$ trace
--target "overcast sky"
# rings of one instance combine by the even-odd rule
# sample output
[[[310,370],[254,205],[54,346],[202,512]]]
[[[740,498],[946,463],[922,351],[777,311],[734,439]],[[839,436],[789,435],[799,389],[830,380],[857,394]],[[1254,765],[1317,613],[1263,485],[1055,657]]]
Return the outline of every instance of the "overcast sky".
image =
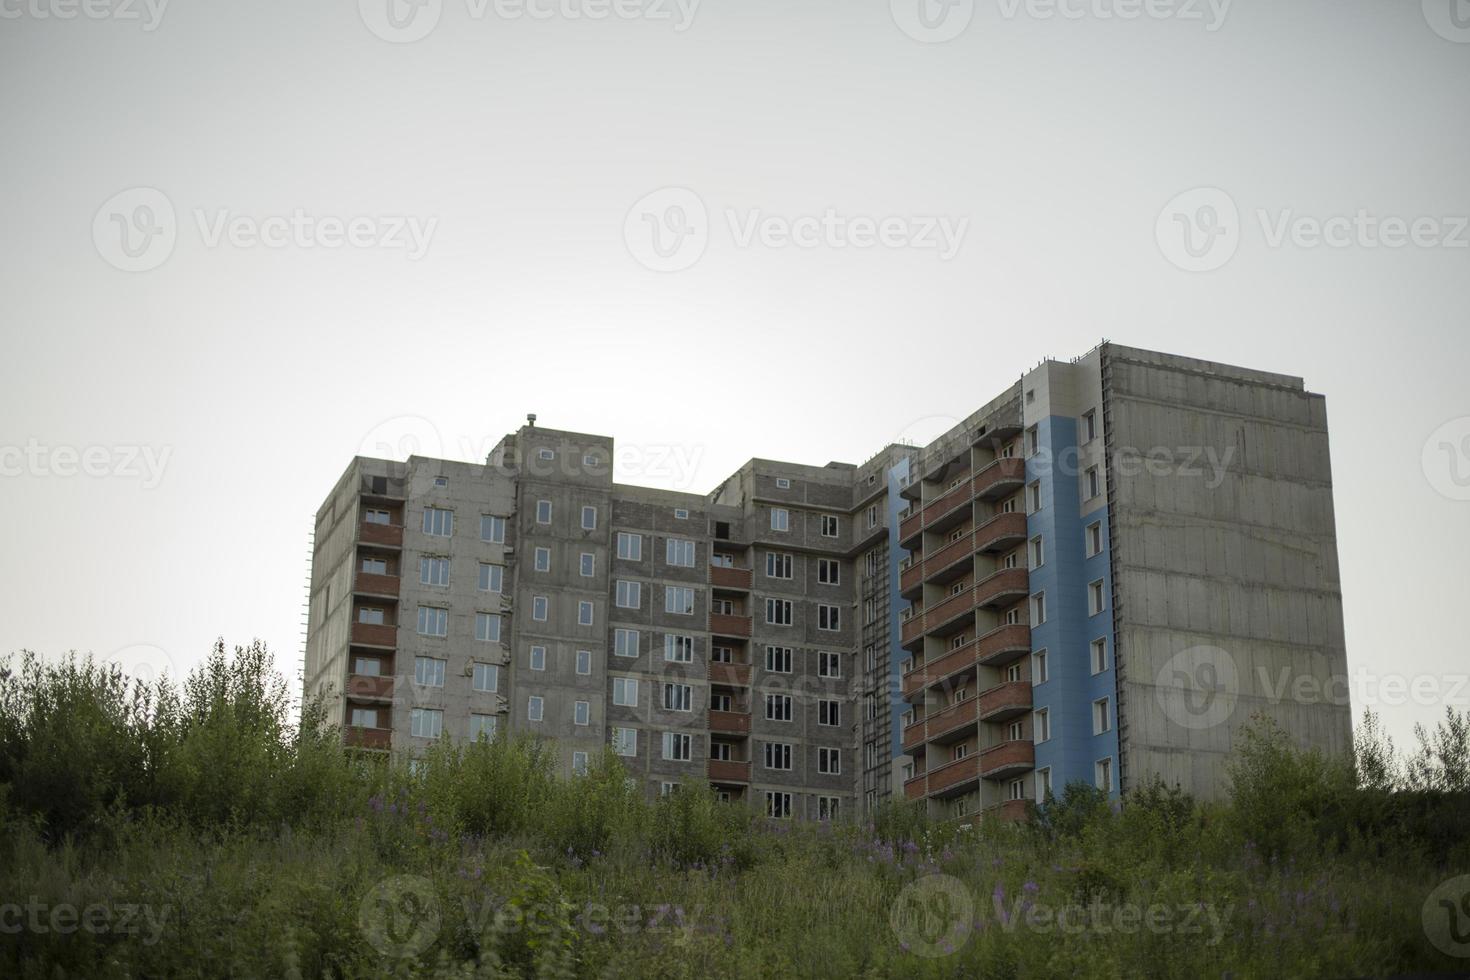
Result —
[[[6,512],[0,650],[84,650],[194,665],[216,637],[265,640],[294,672],[311,516],[354,452],[383,442],[473,460],[533,410],[547,426],[615,435],[625,481],[706,492],[748,457],[859,462],[899,435],[927,438],[964,416],[1046,356],[1074,357],[1104,339],[1299,375],[1328,399],[1350,667],[1428,679],[1440,694],[1377,705],[1399,736],[1450,696],[1467,707],[1465,617],[1470,539],[1470,230],[1470,3],[1409,0],[952,2],[905,0],[525,0],[339,0],[331,4],[0,0],[0,197],[7,230],[0,238],[0,500]]]

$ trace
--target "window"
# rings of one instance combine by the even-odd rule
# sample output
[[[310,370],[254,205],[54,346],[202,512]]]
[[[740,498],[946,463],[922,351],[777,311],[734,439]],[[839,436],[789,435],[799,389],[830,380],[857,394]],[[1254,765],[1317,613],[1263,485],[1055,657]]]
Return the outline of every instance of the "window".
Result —
[[[1102,611],[1105,603],[1104,584],[1102,580],[1097,580],[1090,583],[1088,587],[1089,609],[1089,615],[1096,615]]]
[[[641,583],[636,581],[618,580],[615,585],[615,602],[618,607],[636,609],[641,606]]]
[[[1111,730],[1111,724],[1108,697],[1093,701],[1093,734],[1098,735],[1106,733]]]
[[[721,662],[728,663],[733,662],[733,648],[728,646],[718,645],[712,648],[710,659],[715,662]]]
[[[549,525],[552,520],[552,502],[548,500],[538,500],[536,507],[536,523],[544,525]]]
[[[529,669],[537,671],[545,671],[546,647],[539,645],[534,645],[529,648]]]
[[[382,525],[389,525],[391,522],[391,515],[385,510],[368,508],[363,511],[363,523]]]
[[[374,728],[378,727],[377,720],[377,708],[352,708],[350,726],[355,727]]]
[[[789,478],[776,478],[775,482],[778,489],[789,489],[791,485]]]
[[[840,629],[840,610],[837,605],[818,604],[818,628],[827,631],[836,631]]]
[[[639,652],[639,631],[619,628],[615,630],[614,652],[616,656],[636,658]]]
[[[634,678],[614,677],[612,686],[613,694],[613,703],[620,706],[637,707],[638,703],[638,680]]]
[[[1052,794],[1051,767],[1044,767],[1036,771],[1036,798],[1038,802],[1045,802]]]
[[[373,677],[380,676],[382,664],[380,660],[370,657],[356,657],[351,672],[360,676],[369,676]]]
[[[1043,649],[1032,653],[1032,669],[1033,685],[1038,685],[1044,683],[1049,679],[1048,660],[1047,651]]]
[[[789,771],[791,767],[791,745],[787,743],[773,742],[766,742],[763,746],[765,768],[773,770],[784,770]]]
[[[596,469],[599,465],[599,458],[595,455],[589,454],[585,454],[582,458],[584,467],[590,469]]]
[[[878,516],[879,512],[877,504],[871,504],[867,511],[867,526],[870,530],[876,527],[878,523]]]
[[[1045,554],[1044,543],[1042,537],[1038,536],[1030,539],[1029,544],[1029,551],[1030,567],[1033,569],[1039,568],[1044,564],[1045,558]]]
[[[1109,661],[1107,649],[1107,642],[1105,638],[1099,638],[1092,641],[1090,645],[1091,651],[1091,674],[1098,674],[1107,670],[1109,666]]]
[[[577,726],[588,726],[590,723],[590,702],[581,700],[574,701],[574,724]]]
[[[818,807],[818,820],[837,820],[839,813],[839,809],[840,799],[836,797],[822,796],[817,797]]]
[[[388,565],[386,559],[367,557],[363,557],[361,561],[360,571],[367,574],[371,574],[384,575],[388,574]]]
[[[771,721],[791,722],[792,718],[792,699],[790,695],[767,694],[765,698],[765,719]]]
[[[665,587],[665,612],[683,615],[692,615],[694,610],[694,589],[686,587]]]
[[[840,725],[840,701],[821,698],[818,702],[818,725],[829,726],[835,727]]]
[[[788,554],[769,551],[766,555],[766,576],[770,578],[785,579],[792,579],[792,556]]]
[[[789,530],[790,518],[789,511],[783,508],[772,508],[770,513],[771,523],[771,529],[775,531],[785,532]]]
[[[1025,779],[1016,779],[1008,783],[1007,790],[1008,799],[1012,801],[1017,801],[1025,799]]]
[[[689,511],[686,509],[680,508],[674,510],[674,518],[680,520],[687,520],[689,517]]]
[[[710,562],[712,566],[717,567],[731,568],[735,567],[735,560],[733,555],[722,553],[715,553],[711,555]]]
[[[577,674],[582,675],[591,675],[592,653],[588,650],[577,650],[575,656],[575,669]]]
[[[362,607],[358,609],[357,623],[368,625],[385,625],[385,612],[383,609],[374,607]]]
[[[1033,733],[1035,742],[1042,743],[1049,741],[1051,736],[1049,717],[1049,709],[1044,708],[1034,711]]]
[[[594,577],[595,573],[595,556],[591,553],[580,553],[579,569],[581,577]]]
[[[957,761],[968,756],[969,752],[969,744],[961,742],[955,745],[951,752],[952,761]]]
[[[641,553],[642,535],[625,532],[619,532],[617,536],[617,558],[624,560],[641,561]]]
[[[836,585],[840,584],[840,562],[830,559],[818,559],[818,582],[821,584]]]
[[[449,586],[450,559],[439,557],[423,557],[420,561],[420,584],[428,586]]]
[[[772,598],[765,599],[766,623],[772,625],[790,626],[792,622],[792,603],[788,600]]]
[[[637,729],[615,727],[612,731],[612,737],[611,742],[614,753],[624,757],[633,757],[637,755]]]
[[[664,732],[663,737],[663,759],[670,761],[690,761],[692,754],[692,737],[688,734],[672,732]]]
[[[837,748],[819,747],[818,752],[818,772],[822,774],[837,775],[841,773],[841,750]]]
[[[1102,548],[1101,522],[1094,522],[1085,528],[1085,551],[1087,557],[1092,557],[1100,553]]]
[[[498,723],[495,715],[472,713],[470,717],[469,736],[471,740],[477,740],[483,736],[486,740],[494,740]]]
[[[659,793],[660,797],[669,797],[676,793],[680,790],[680,784],[676,781],[661,781]]]
[[[555,459],[555,455],[554,451],[548,448],[542,448],[538,450],[538,458],[541,460],[550,461]]]
[[[475,691],[485,693],[495,693],[498,689],[498,666],[493,664],[474,663],[472,673],[472,686]]]
[[[1046,623],[1046,610],[1045,593],[1041,592],[1031,596],[1030,602],[1031,618],[1031,625],[1034,627]]]
[[[536,621],[541,622],[545,622],[548,618],[548,599],[544,596],[533,596],[532,618]]]
[[[536,547],[534,550],[534,570],[538,572],[545,572],[550,570],[551,553],[549,548],[545,547]]]
[[[664,638],[665,643],[664,658],[667,662],[688,663],[692,662],[694,640],[692,636],[681,634],[666,634]]]
[[[766,671],[776,673],[792,673],[792,649],[787,647],[766,646]]]
[[[792,814],[791,794],[789,792],[765,791],[766,813],[768,818],[789,819]]]
[[[822,536],[835,538],[839,536],[839,518],[834,515],[821,515],[820,526]]]
[[[589,760],[588,753],[584,751],[574,751],[572,755],[572,771],[575,776],[585,776],[588,771]],[[584,457],[584,462],[588,459],[594,459],[591,457]]]
[[[491,613],[477,612],[475,618],[475,639],[482,642],[499,642],[501,638],[501,631],[502,621],[500,615]]]
[[[1031,426],[1025,430],[1024,447],[1025,455],[1029,458],[1037,453],[1039,446],[1039,431],[1037,426]]]
[[[503,517],[492,515],[481,515],[480,540],[490,543],[504,543],[505,537],[505,521]]]
[[[594,530],[597,526],[597,508],[594,506],[583,506],[581,512],[581,526],[583,530]]]
[[[544,705],[544,699],[539,696],[530,696],[528,699],[527,716],[529,721],[535,722],[539,722],[543,719]]]
[[[841,654],[837,652],[825,651],[818,651],[818,676],[826,678],[841,678]]]
[[[723,742],[712,742],[709,747],[709,757],[711,760],[724,761],[730,761],[732,757],[731,744]]]
[[[1011,741],[1016,741],[1024,738],[1024,726],[1022,722],[1018,720],[1009,724],[1007,728],[1007,739]]]
[[[594,604],[590,601],[580,601],[578,605],[578,621],[579,625],[588,626],[593,626],[595,613]]]
[[[730,695],[726,694],[711,694],[709,708],[713,711],[719,711],[730,712],[732,709],[732,699]]]
[[[1086,494],[1084,499],[1089,500],[1096,498],[1100,493],[1100,481],[1098,468],[1095,466],[1089,468],[1086,472]]]
[[[671,711],[687,712],[692,711],[692,688],[689,684],[665,683],[663,687],[663,709]]]
[[[1034,481],[1026,486],[1027,513],[1032,514],[1036,513],[1042,509],[1042,503],[1040,481]]]
[[[486,563],[479,563],[478,587],[480,591],[503,593],[503,576],[504,570],[503,566]]]
[[[691,540],[675,538],[669,538],[666,542],[666,565],[691,568],[695,566],[695,542]]]
[[[447,636],[448,618],[448,609],[420,606],[418,610],[417,632],[422,635],[442,637]]]
[[[1095,784],[1098,789],[1106,793],[1110,793],[1112,789],[1112,760],[1110,756],[1095,763]]]
[[[1021,663],[1017,662],[1009,665],[1005,668],[1005,682],[1012,683],[1020,682],[1023,678],[1023,671]]]
[[[453,511],[439,508],[428,507],[424,509],[423,520],[423,532],[428,535],[448,537],[452,535],[453,521]]]
[[[443,711],[438,709],[414,708],[411,712],[411,733],[412,737],[429,738],[438,738],[442,733]]]

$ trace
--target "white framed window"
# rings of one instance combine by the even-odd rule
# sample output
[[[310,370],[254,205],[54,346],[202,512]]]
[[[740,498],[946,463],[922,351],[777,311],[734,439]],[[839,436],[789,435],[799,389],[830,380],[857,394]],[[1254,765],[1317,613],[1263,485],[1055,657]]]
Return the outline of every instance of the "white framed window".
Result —
[[[473,741],[477,740],[483,736],[486,740],[494,740],[497,729],[497,719],[495,715],[488,714],[472,713],[470,717],[469,730],[469,738]]]
[[[483,693],[494,693],[498,691],[498,665],[479,663],[474,663],[472,674],[472,686],[475,691]]]
[[[839,813],[840,798],[828,796],[817,796],[818,812],[817,816],[819,820],[837,820]]]
[[[1094,466],[1087,469],[1085,475],[1085,489],[1086,493],[1085,500],[1092,500],[1099,496],[1101,491],[1100,474],[1098,467]]]
[[[595,530],[597,526],[597,508],[594,506],[583,506],[581,510],[581,526],[583,530]]]
[[[792,793],[780,791],[765,791],[766,814],[768,818],[783,819],[789,819],[792,815]]]
[[[839,520],[838,516],[825,514],[821,516],[820,525],[820,534],[825,537],[835,538],[839,536]]]
[[[789,489],[791,485],[790,478],[776,478],[775,482],[777,489]]]
[[[772,552],[767,552],[765,556],[766,564],[766,576],[770,578],[783,579],[791,579],[793,575],[792,555],[786,553]]]
[[[502,619],[499,614],[481,612],[477,612],[475,616],[475,637],[478,642],[499,642],[501,638]]]
[[[689,517],[689,510],[682,508],[674,509],[674,518],[680,520],[687,520]]]
[[[374,607],[362,607],[357,610],[357,622],[361,624],[370,625],[385,625],[385,609]]]
[[[595,614],[594,604],[590,601],[583,601],[578,602],[578,624],[584,626],[594,626]]]
[[[841,629],[840,618],[840,607],[826,604],[818,604],[818,629],[828,631],[837,631]]]
[[[664,683],[663,688],[663,709],[669,711],[688,712],[692,711],[692,685],[677,683]]]
[[[875,528],[878,524],[879,509],[877,504],[873,504],[868,507],[867,514],[867,526],[869,530]]]
[[[1031,595],[1030,600],[1030,624],[1034,627],[1046,623],[1046,597],[1044,591]]]
[[[1033,717],[1033,733],[1034,741],[1039,744],[1049,741],[1051,736],[1049,709],[1043,708],[1035,710]]]
[[[840,702],[832,699],[819,699],[818,704],[818,724],[824,726],[835,727],[840,725]]]
[[[1030,568],[1034,569],[1042,567],[1045,561],[1045,551],[1043,538],[1039,535],[1030,539],[1029,544],[1029,552]]]
[[[767,694],[765,698],[765,718],[769,721],[791,722],[792,718],[792,700],[791,695]]]
[[[538,500],[536,506],[536,523],[543,525],[549,525],[552,521],[552,502],[549,500]]]
[[[440,557],[420,557],[420,585],[446,587],[449,583],[450,562],[448,558]]]
[[[660,797],[669,797],[680,791],[680,784],[676,781],[661,781],[659,793]]]
[[[636,581],[622,580],[617,580],[615,584],[615,602],[618,607],[623,608],[638,609],[641,605],[641,583]]]
[[[695,567],[695,542],[692,540],[676,538],[668,538],[666,542],[666,565],[680,567]]]
[[[643,539],[642,535],[628,532],[619,532],[617,536],[617,557],[622,560],[641,561],[641,547]]]
[[[1032,674],[1033,686],[1042,684],[1049,680],[1049,674],[1048,655],[1046,649],[1039,649],[1032,654]]]
[[[819,584],[834,585],[840,584],[840,562],[832,559],[819,559],[817,564],[818,580]]]
[[[770,513],[771,530],[775,531],[784,532],[789,531],[790,521],[790,515],[788,510],[784,508],[776,508],[772,507]]]
[[[591,469],[596,469],[600,464],[599,458],[595,455],[589,454],[584,454],[582,460],[584,468]]]
[[[374,657],[355,657],[353,665],[352,673],[361,676],[368,676],[372,677],[381,676],[382,661]]]
[[[1109,666],[1108,648],[1106,638],[1098,638],[1091,641],[1090,648],[1091,673],[1095,675],[1106,671]]]
[[[766,671],[774,673],[792,673],[792,649],[788,647],[768,646],[766,648]]]
[[[1099,735],[1111,731],[1111,719],[1109,699],[1105,697],[1094,701],[1092,705],[1093,725],[1093,735]]]
[[[1043,767],[1036,771],[1035,797],[1038,802],[1044,803],[1052,794],[1052,771],[1050,767]]]
[[[440,508],[426,507],[423,513],[423,533],[427,535],[448,537],[452,536],[453,526],[453,511]]]
[[[663,732],[663,759],[667,761],[690,761],[692,757],[692,738],[689,734],[673,732]]]
[[[969,756],[969,744],[961,742],[955,745],[951,751],[951,761],[957,761]]]
[[[1088,584],[1089,615],[1095,615],[1101,612],[1105,606],[1104,581],[1100,579]]]
[[[1110,793],[1113,787],[1112,770],[1112,758],[1108,757],[1097,761],[1095,765],[1095,787],[1106,793]]]
[[[532,605],[532,619],[539,622],[545,622],[548,618],[549,602],[547,596],[533,596]]]
[[[665,611],[672,614],[693,615],[695,601],[693,588],[671,586],[665,588]]]
[[[546,650],[545,646],[539,645],[534,645],[529,648],[529,669],[536,671],[544,671],[546,660]]]
[[[614,652],[615,656],[631,658],[636,658],[639,654],[639,645],[640,635],[638,630],[619,628],[615,630]]]
[[[818,773],[838,776],[841,772],[841,749],[834,747],[818,747]]]
[[[442,734],[443,718],[443,711],[439,709],[415,708],[411,712],[411,736],[421,738],[437,738]]]
[[[579,571],[581,577],[595,577],[595,555],[591,553],[580,553],[579,560]]]
[[[790,600],[773,598],[765,599],[766,623],[770,625],[792,626],[792,604]]]
[[[544,699],[539,696],[528,696],[527,716],[529,721],[536,722],[542,721],[544,710]]]
[[[1092,409],[1084,413],[1082,417],[1081,436],[1083,444],[1090,442],[1097,437],[1097,419],[1096,410]]]
[[[1087,526],[1085,530],[1085,557],[1092,557],[1098,555],[1102,549],[1101,521],[1097,521]]]
[[[787,771],[791,770],[792,747],[789,743],[775,742],[766,742],[763,746],[764,765],[768,770]]]
[[[359,570],[364,574],[388,575],[388,562],[384,559],[364,556],[361,560]]]
[[[534,570],[538,572],[546,572],[550,570],[551,556],[550,548],[546,547],[536,547],[534,550]]]
[[[818,676],[825,678],[841,678],[841,653],[832,651],[818,651]]]
[[[418,606],[417,631],[420,635],[440,637],[447,637],[448,625],[448,610],[443,608],[426,606]]]
[[[1026,492],[1027,514],[1033,514],[1039,512],[1042,508],[1041,486],[1039,480],[1028,484],[1026,488]]]
[[[614,677],[612,686],[613,696],[613,703],[620,706],[637,707],[638,703],[638,678]]]
[[[1026,799],[1025,779],[1023,778],[1010,781],[1007,785],[1007,796],[1009,801],[1018,801]]]
[[[584,751],[574,751],[572,754],[572,771],[574,776],[586,776],[589,766],[589,760],[588,753]],[[584,457],[584,462],[588,459],[592,459],[592,457]]]
[[[684,634],[666,634],[664,638],[664,659],[669,662],[686,663],[692,662],[694,640],[693,636]]]
[[[379,525],[391,525],[391,515],[388,511],[374,508],[367,508],[363,510],[363,523]]]
[[[588,726],[590,723],[590,702],[583,700],[574,701],[574,725],[579,726]]]
[[[420,656],[415,658],[415,683],[420,686],[444,688],[446,660]]]
[[[575,656],[575,669],[577,674],[582,675],[590,675],[592,670],[592,653],[588,650],[577,650]]]
[[[612,731],[611,743],[614,753],[623,757],[637,757],[637,729],[632,728],[614,727]]]
[[[503,582],[504,566],[487,563],[479,563],[478,570],[478,587],[480,591],[496,593],[503,593]]]
[[[538,450],[538,459],[545,461],[550,461],[555,459],[555,455],[554,451],[548,448],[542,448]]]
[[[480,537],[482,541],[490,543],[504,543],[505,537],[505,520],[502,516],[490,515],[481,515]]]

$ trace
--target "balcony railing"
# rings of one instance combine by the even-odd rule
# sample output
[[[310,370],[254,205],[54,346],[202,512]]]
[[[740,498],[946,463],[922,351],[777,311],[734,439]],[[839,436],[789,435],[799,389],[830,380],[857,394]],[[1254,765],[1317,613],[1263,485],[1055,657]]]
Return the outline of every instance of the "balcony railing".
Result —
[[[988,552],[1005,551],[1020,544],[1026,540],[1028,532],[1026,514],[1019,512],[1009,512],[994,515],[978,527],[975,534],[975,552]]]
[[[400,578],[397,576],[364,572],[359,571],[356,575],[354,590],[359,593],[381,596],[391,596],[396,598],[399,594]]]
[[[1031,648],[1030,627],[1024,624],[1002,626],[983,635],[976,640],[976,658],[979,663],[986,666],[1000,666],[1011,662],[1029,653]]]
[[[977,756],[972,753],[963,758],[952,761],[927,772],[927,795],[935,795],[951,790],[968,782],[977,780],[980,776]]]
[[[750,761],[723,760],[709,759],[707,769],[709,781],[723,783],[750,783],[751,765]]]
[[[1003,779],[1031,770],[1034,766],[1034,744],[1029,740],[1023,739],[1003,742],[984,750],[980,754],[980,773],[983,778],[992,779]]]
[[[951,596],[926,609],[912,615],[901,624],[901,640],[905,645],[926,633],[934,631],[951,624],[961,617],[973,611],[975,604],[975,593],[969,589],[964,589],[959,593]]]
[[[1032,684],[1028,679],[1003,683],[981,693],[979,697],[979,720],[989,722],[1002,721],[1030,711],[1033,704]]]
[[[710,570],[710,582],[713,587],[727,589],[749,591],[752,586],[752,569],[711,565]]]
[[[1000,570],[981,580],[975,587],[974,602],[976,606],[988,608],[1008,605],[1029,594],[1029,572],[1023,568],[1010,568]]]
[[[900,539],[904,542],[910,541],[922,530],[930,528],[943,522],[957,511],[969,504],[973,498],[973,483],[971,478],[967,477],[958,485],[948,490],[913,513],[900,524]]]
[[[750,637],[752,632],[751,617],[747,615],[737,615],[717,613],[709,613],[709,629],[711,633],[720,635],[738,637]]]
[[[394,690],[394,677],[384,676],[349,674],[345,694],[348,699],[364,699],[373,700],[392,699]]]
[[[720,662],[710,662],[708,666],[708,680],[712,683],[733,686],[749,686],[751,678],[752,665]]]
[[[359,539],[360,543],[389,547],[402,547],[404,529],[402,525],[388,525],[366,522],[361,522],[359,533]]]
[[[971,641],[938,657],[933,660],[912,668],[902,678],[902,694],[905,699],[910,698],[929,686],[975,665],[976,661],[977,641]]]
[[[1019,799],[1015,800],[1008,800],[988,807],[984,812],[984,818],[990,820],[999,820],[1009,822],[1021,822],[1028,818],[1032,802],[1027,799]]]
[[[1015,457],[997,459],[977,472],[974,478],[974,496],[983,499],[992,499],[1003,496],[1018,489],[1024,484],[1025,474],[1025,463],[1023,459]]]
[[[347,745],[359,748],[378,750],[388,750],[391,746],[392,729],[380,728],[370,728],[355,726],[348,726],[344,733],[344,740]]]
[[[373,624],[354,622],[351,627],[350,641],[354,644],[391,648],[396,646],[397,625]]]
[[[711,732],[730,734],[748,734],[750,729],[750,712],[721,711],[711,709],[708,713],[708,726]]]

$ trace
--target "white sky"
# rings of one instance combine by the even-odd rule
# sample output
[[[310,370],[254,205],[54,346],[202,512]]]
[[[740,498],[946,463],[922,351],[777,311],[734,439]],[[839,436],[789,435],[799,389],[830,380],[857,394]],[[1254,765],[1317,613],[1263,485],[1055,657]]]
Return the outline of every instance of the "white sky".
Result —
[[[1280,218],[1470,216],[1470,32],[1449,19],[1449,1],[1298,0],[1189,7],[1203,17],[1115,18],[1128,0],[1069,0],[1076,18],[1044,17],[1045,3],[977,2],[966,30],[944,44],[914,40],[911,0],[872,0],[705,0],[685,31],[651,17],[474,17],[474,0],[428,0],[437,26],[417,43],[388,43],[372,33],[386,2],[168,4],[154,30],[120,17],[55,19],[55,0],[0,0],[0,210],[7,222],[0,244],[0,503],[8,516],[0,557],[0,650],[159,648],[179,670],[197,662],[218,634],[235,644],[259,636],[294,665],[311,514],[363,441],[408,432],[472,459],[533,410],[547,426],[610,434],[642,454],[623,479],[705,491],[749,457],[861,461],[900,433],[922,438],[963,417],[1043,357],[1079,355],[1102,338],[1299,375],[1329,400],[1350,664],[1355,670],[1429,678],[1441,694],[1380,708],[1396,735],[1437,714],[1467,668],[1463,623],[1470,533],[1470,453],[1467,383],[1470,248],[1270,245]],[[928,249],[742,246],[729,217],[822,215],[828,208],[847,218],[968,219],[959,253],[946,261]],[[259,221],[299,210],[313,219],[402,216],[436,222],[422,258],[391,248],[208,244],[221,214]],[[634,202],[665,187],[688,188],[708,211],[704,253],[683,272],[650,272],[623,237]],[[1218,187],[1239,210],[1234,257],[1213,272],[1184,272],[1156,239],[1156,219],[1178,193]],[[125,273],[110,213],[133,214],[140,197],[109,198],[138,186],[160,190],[175,211],[175,247],[154,269]],[[168,454],[159,481],[117,472],[132,446]],[[58,448],[94,452],[109,476],[70,475]],[[667,450],[698,467],[657,464]]]

